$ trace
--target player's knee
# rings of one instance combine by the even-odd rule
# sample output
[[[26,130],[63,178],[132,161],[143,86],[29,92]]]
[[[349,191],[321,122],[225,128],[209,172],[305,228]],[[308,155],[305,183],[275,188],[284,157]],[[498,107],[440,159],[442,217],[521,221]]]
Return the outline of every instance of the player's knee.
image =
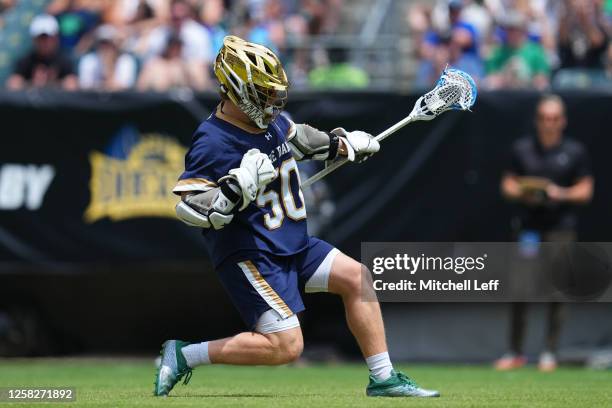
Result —
[[[287,342],[282,345],[282,350],[281,354],[283,358],[283,363],[288,363],[296,361],[301,355],[303,351],[303,340],[301,336],[299,336]]]
[[[274,346],[274,364],[286,364],[295,361],[301,356],[303,349],[303,339],[300,329],[296,330],[291,330],[275,333],[271,341]]]
[[[360,293],[362,282],[362,264],[359,263],[351,259],[351,262],[347,262],[338,268],[334,281],[334,288],[337,293],[343,296],[348,295],[352,295]]]

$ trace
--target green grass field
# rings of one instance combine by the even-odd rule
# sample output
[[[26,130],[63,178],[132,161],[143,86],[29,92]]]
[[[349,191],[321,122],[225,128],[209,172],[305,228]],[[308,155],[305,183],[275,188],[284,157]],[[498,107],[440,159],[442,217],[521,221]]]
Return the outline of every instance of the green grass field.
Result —
[[[405,366],[401,368],[424,386],[440,389],[442,398],[426,400],[366,398],[364,393],[367,377],[365,366],[356,364],[303,367],[242,367],[210,366],[196,369],[189,386],[178,385],[169,398],[156,398],[151,395],[154,377],[153,363],[141,360],[100,360],[82,359],[44,360],[0,360],[0,387],[71,386],[77,389],[77,402],[64,404],[52,403],[52,407],[211,407],[224,406],[257,407],[379,407],[393,406],[438,407],[612,407],[612,373],[570,368],[564,368],[550,374],[542,374],[531,367],[508,373],[498,373],[485,366]],[[0,407],[9,406],[19,407],[49,405],[45,403],[30,404],[20,403],[0,403]]]

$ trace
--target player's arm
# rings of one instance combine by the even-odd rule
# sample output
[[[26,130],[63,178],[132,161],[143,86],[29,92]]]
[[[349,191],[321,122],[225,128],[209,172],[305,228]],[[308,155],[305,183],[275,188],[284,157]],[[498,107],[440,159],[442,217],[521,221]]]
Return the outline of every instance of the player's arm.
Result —
[[[176,207],[176,213],[179,219],[188,225],[203,228],[209,228],[220,229],[231,222],[236,212],[241,211],[249,205],[256,197],[258,190],[273,180],[276,176],[276,172],[269,157],[255,149],[251,149],[243,156],[240,167],[230,170],[227,175],[221,178],[218,183],[218,187],[211,188],[205,191],[190,191],[181,193],[181,200]]]
[[[240,194],[234,184],[230,182],[226,182],[219,187],[213,188],[204,192],[184,192],[181,196],[181,200],[176,207],[176,213],[178,218],[187,225],[196,227],[220,229],[231,222],[234,216],[233,212],[237,209],[240,203]]]
[[[305,124],[292,124],[288,137],[288,142],[292,150],[293,155],[296,160],[333,160],[340,156],[346,156],[351,161],[362,161],[378,151],[380,147],[378,141],[371,135],[365,132],[359,131],[348,132],[342,128],[337,128],[328,133],[319,130]]]

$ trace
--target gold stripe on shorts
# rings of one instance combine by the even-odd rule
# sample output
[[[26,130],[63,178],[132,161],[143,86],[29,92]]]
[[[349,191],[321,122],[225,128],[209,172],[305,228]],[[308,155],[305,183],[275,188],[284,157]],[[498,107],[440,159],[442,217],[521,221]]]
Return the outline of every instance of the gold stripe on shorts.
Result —
[[[288,318],[294,314],[284,301],[268,283],[263,277],[254,264],[250,261],[238,262],[238,265],[241,269],[253,287],[268,304],[272,308],[278,312],[283,318]]]

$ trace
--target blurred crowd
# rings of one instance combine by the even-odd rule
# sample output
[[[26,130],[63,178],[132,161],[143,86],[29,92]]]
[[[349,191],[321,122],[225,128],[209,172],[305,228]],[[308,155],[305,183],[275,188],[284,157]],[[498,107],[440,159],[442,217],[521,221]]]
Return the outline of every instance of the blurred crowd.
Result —
[[[305,36],[335,33],[338,27],[343,0],[51,0],[44,13],[33,16],[29,28],[33,46],[16,59],[12,72],[5,84],[8,89],[17,90],[32,86],[37,87],[59,86],[66,90],[91,89],[110,91],[130,89],[161,91],[187,87],[196,90],[216,89],[212,76],[212,63],[225,35],[230,33],[267,46],[280,54],[294,86],[311,86],[324,85],[336,72],[325,71],[332,65],[327,55],[322,66],[312,66],[311,50],[302,51],[285,47],[288,42],[299,43]],[[9,13],[17,0],[0,0],[0,29],[3,14]],[[363,82],[363,78],[349,72],[348,76],[339,75],[338,79],[355,78]]]
[[[408,21],[416,46],[419,63],[416,78],[416,86],[429,87],[437,78],[447,63],[471,73],[481,86],[489,89],[512,88],[526,88],[545,89],[551,86],[586,87],[609,86],[612,75],[612,47],[609,40],[612,33],[612,0],[438,0],[430,3],[414,3],[408,10]]]
[[[351,49],[338,46],[318,48],[308,41],[311,36],[345,33],[342,19],[351,13],[351,4],[345,0],[51,0],[41,14],[32,17],[29,28],[32,45],[23,48],[23,54],[13,56],[12,72],[5,84],[6,88],[16,90],[27,87],[60,86],[67,90],[75,89],[164,91],[186,87],[196,90],[215,90],[211,64],[226,34],[234,34],[268,46],[280,55],[294,88],[364,88],[371,82],[368,73],[351,62]],[[469,72],[485,89],[610,86],[612,82],[612,0],[431,0],[408,2],[407,22],[416,51],[417,67],[415,85],[420,88],[429,88],[447,64]],[[0,31],[3,17],[17,8],[18,0],[0,0]]]

